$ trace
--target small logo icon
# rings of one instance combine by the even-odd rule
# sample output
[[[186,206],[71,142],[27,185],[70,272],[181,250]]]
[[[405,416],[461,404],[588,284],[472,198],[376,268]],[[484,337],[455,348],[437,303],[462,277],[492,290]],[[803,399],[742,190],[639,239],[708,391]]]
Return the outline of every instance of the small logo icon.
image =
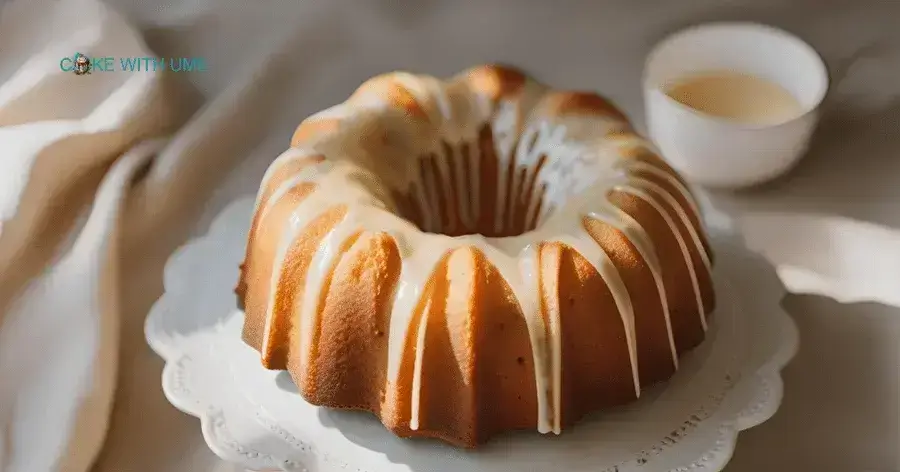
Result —
[[[74,66],[73,70],[75,74],[80,76],[83,75],[91,74],[92,65],[90,59],[86,56],[80,53],[76,53],[74,56]]]

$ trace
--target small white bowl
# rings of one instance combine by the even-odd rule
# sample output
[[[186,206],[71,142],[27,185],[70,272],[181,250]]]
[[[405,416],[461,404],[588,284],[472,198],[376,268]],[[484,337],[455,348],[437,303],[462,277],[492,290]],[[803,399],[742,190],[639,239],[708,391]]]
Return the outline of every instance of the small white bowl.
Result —
[[[652,50],[645,64],[643,85],[646,116],[650,135],[670,164],[692,182],[709,187],[734,189],[756,185],[782,175],[795,165],[805,152],[818,118],[818,111],[828,89],[829,79],[824,62],[812,47],[795,36],[775,28],[753,23],[713,23],[686,29],[665,39]],[[676,81],[692,74],[714,70],[728,70],[748,74],[775,82],[792,94],[801,104],[802,112],[789,121],[772,125],[745,124],[708,115],[681,104],[664,93],[664,88]]]

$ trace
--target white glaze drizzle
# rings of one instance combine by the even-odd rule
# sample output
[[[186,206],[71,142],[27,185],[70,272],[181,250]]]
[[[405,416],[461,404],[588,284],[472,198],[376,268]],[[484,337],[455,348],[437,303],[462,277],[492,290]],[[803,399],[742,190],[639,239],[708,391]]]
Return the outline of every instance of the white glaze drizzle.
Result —
[[[411,389],[412,393],[410,423],[409,425],[411,430],[418,430],[419,427],[420,395],[422,383],[422,374],[424,358],[424,353],[426,345],[427,316],[422,316],[419,321],[417,331],[414,365],[413,377]],[[426,305],[423,309],[424,313],[430,312],[431,299],[427,300]]]
[[[539,252],[535,242],[562,243],[581,253],[593,266],[609,288],[623,324],[636,395],[641,395],[633,305],[625,283],[607,254],[589,235],[581,222],[584,216],[602,221],[624,233],[648,265],[660,295],[674,366],[678,363],[659,257],[651,240],[637,221],[607,201],[606,192],[615,188],[644,200],[660,213],[677,240],[688,267],[704,330],[707,326],[697,276],[686,243],[669,212],[658,203],[657,196],[672,205],[709,271],[709,257],[686,213],[665,189],[645,179],[612,175],[573,198],[574,193],[584,190],[585,184],[548,186],[537,229],[516,237],[493,238],[471,235],[453,238],[433,233],[425,233],[391,212],[361,184],[349,182],[348,175],[366,172],[346,160],[333,164],[314,164],[279,185],[261,211],[262,215],[293,188],[304,182],[318,182],[317,188],[294,208],[277,250],[275,267],[280,269],[291,246],[307,224],[337,204],[346,204],[350,210],[330,231],[314,254],[305,278],[304,294],[291,313],[301,324],[301,363],[307,363],[322,301],[327,293],[326,283],[338,265],[347,239],[361,231],[385,231],[395,239],[403,262],[392,305],[389,331],[387,380],[389,387],[397,382],[413,318],[422,302],[430,303],[422,291],[437,265],[456,248],[473,247],[483,252],[507,282],[519,303],[531,340],[538,409],[538,431],[560,433],[562,361],[559,308],[549,310],[546,326],[542,315]],[[496,231],[507,230],[512,222],[507,201],[522,192],[526,182],[556,184],[565,175],[580,177],[597,174],[583,171],[599,165],[611,170],[617,161],[622,142],[572,142],[565,125],[532,118],[515,148],[515,130],[526,111],[516,102],[501,101],[492,121],[498,161],[497,204],[493,224]],[[454,200],[461,221],[470,228],[476,225],[482,205],[478,193],[480,152],[476,125],[488,118],[489,108],[478,93],[467,93],[468,105],[459,107],[462,115],[454,117],[453,98],[446,95],[445,88],[412,76],[401,76],[401,81],[424,104],[430,96],[438,105],[425,110],[434,121],[441,120],[448,130],[445,140],[456,150],[460,142],[469,142],[469,173],[463,172],[462,152],[453,151],[458,187],[450,190],[447,157],[438,140],[421,154],[435,153],[437,174],[425,173],[446,183],[445,201]],[[414,349],[410,429],[420,428],[420,407],[428,307],[424,307],[418,326]],[[424,212],[420,223],[427,231],[443,230],[438,211],[436,182],[418,181],[416,196]],[[263,337],[263,353],[268,349],[272,311],[282,272],[274,269]],[[691,196],[678,180],[653,166],[631,163],[625,168],[650,172],[666,179],[696,208]],[[286,161],[316,154],[311,151],[294,150],[284,154],[267,170],[263,186],[270,180],[275,168]],[[541,173],[534,176],[534,166],[542,155],[549,159]],[[538,198],[531,198],[525,219],[537,212]],[[378,107],[375,97],[363,96],[368,106]],[[344,114],[345,109],[331,110],[330,115]],[[518,168],[529,169],[521,180]],[[530,146],[532,134],[537,136],[534,146]],[[510,176],[510,159],[516,162]],[[341,187],[340,193],[327,190]],[[513,190],[506,192],[508,180]]]
[[[293,210],[279,241],[270,281],[270,291],[263,333],[262,351],[267,352],[271,336],[270,332],[274,306],[278,291],[284,261],[292,245],[301,232],[311,222],[334,206],[344,204],[351,208],[360,205],[379,204],[367,190],[347,179],[350,174],[365,172],[346,162],[336,162],[324,161],[308,166],[309,171],[301,173],[279,185],[261,210],[261,214],[265,214],[284,196],[293,188],[305,182],[316,182],[318,187]],[[317,189],[340,184],[344,190],[337,195],[327,196]],[[322,253],[330,253],[335,250],[321,243],[315,257]],[[319,275],[310,278],[309,273],[313,274],[313,264],[311,264],[306,279],[308,285],[310,279],[320,279]]]
[[[690,192],[680,180],[668,172],[654,165],[644,162],[636,160],[632,160],[623,163],[623,167],[630,171],[642,171],[650,173],[665,180],[674,187],[679,192],[686,202],[695,216],[701,228],[704,228],[703,223],[702,214],[696,202]]]
[[[636,220],[617,207],[608,203],[602,209],[614,215],[603,214],[598,211],[590,212],[587,216],[601,221],[615,228],[625,234],[637,250],[642,259],[646,262],[653,278],[658,292],[665,321],[668,339],[674,367],[678,368],[679,360],[673,334],[667,296],[662,277],[662,269],[659,258],[649,236]]]
[[[632,177],[632,181],[634,185],[648,189],[663,198],[669,206],[675,210],[676,214],[686,228],[693,243],[701,257],[702,262],[707,270],[711,270],[711,262],[695,228],[691,222],[689,217],[685,211],[673,196],[666,191],[663,187],[649,180],[639,177]]]
[[[699,287],[699,283],[694,265],[690,256],[689,250],[674,221],[668,211],[651,195],[638,187],[622,185],[614,188],[617,190],[630,194],[639,198],[647,203],[662,216],[666,224],[674,235],[684,258],[689,274],[698,307],[699,315],[704,331],[707,330],[707,324]]]
[[[476,206],[469,202],[477,199],[476,188],[469,189],[466,185],[465,177],[467,164],[463,159],[470,159],[469,155],[473,152],[470,146],[468,154],[463,152],[463,147],[459,146],[451,146],[450,151],[454,155],[446,157],[451,159],[454,167],[455,183],[456,208],[462,223],[466,228],[474,228],[477,224],[474,207]],[[467,192],[471,192],[470,197],[466,198]],[[477,184],[472,187],[479,187]]]
[[[309,149],[292,148],[285,151],[271,163],[265,172],[260,186],[260,190],[257,194],[254,206],[254,215],[260,210],[260,204],[269,183],[273,176],[282,165],[292,161],[310,158],[317,154]],[[268,200],[271,202],[277,201],[291,188],[280,185],[275,192],[282,191],[278,194],[273,193]]]
[[[501,100],[491,127],[495,130],[495,154],[497,158],[497,170],[498,180],[496,188],[496,203],[494,213],[494,230],[500,233],[505,231],[508,222],[504,218],[507,214],[506,210],[511,207],[507,200],[513,198],[515,190],[508,192],[508,179],[514,179],[517,172],[513,172],[512,176],[508,174],[509,167],[517,158],[517,151],[514,147],[516,140],[515,131],[517,109],[516,104]]]
[[[468,190],[471,196],[469,209],[470,208],[472,227],[475,228],[480,217],[482,205],[481,192],[481,169],[479,164],[482,158],[480,146],[477,144],[477,140],[473,140],[468,147],[468,166],[470,182],[471,186]],[[462,182],[465,173],[460,172],[460,179]]]

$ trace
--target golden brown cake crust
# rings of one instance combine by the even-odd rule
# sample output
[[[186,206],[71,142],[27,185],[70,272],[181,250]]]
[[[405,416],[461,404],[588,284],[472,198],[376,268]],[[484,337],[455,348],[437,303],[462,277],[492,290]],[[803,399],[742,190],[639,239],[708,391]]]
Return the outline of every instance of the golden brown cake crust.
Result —
[[[288,370],[304,399],[315,405],[369,411],[398,436],[437,438],[461,447],[475,447],[501,432],[524,429],[558,433],[592,411],[634,400],[646,386],[668,379],[677,369],[680,356],[702,342],[715,301],[711,272],[713,258],[697,206],[683,179],[633,129],[626,116],[606,99],[590,92],[554,91],[509,66],[486,65],[473,68],[445,81],[406,73],[385,74],[366,81],[345,102],[302,121],[291,139],[291,147],[270,166],[261,186],[236,291],[245,316],[243,339],[260,353],[264,368]]]

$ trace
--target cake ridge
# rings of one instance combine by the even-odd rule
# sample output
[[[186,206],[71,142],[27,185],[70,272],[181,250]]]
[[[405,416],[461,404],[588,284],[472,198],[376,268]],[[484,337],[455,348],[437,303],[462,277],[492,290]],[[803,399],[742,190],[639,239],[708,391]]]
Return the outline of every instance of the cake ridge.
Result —
[[[397,246],[402,263],[390,300],[387,340],[386,378],[380,387],[384,399],[386,389],[400,389],[402,361],[413,355],[409,422],[404,425],[380,412],[382,422],[400,435],[447,435],[420,422],[422,413],[423,369],[431,292],[425,288],[445,259],[462,250],[478,251],[502,276],[514,296],[513,304],[529,328],[538,432],[560,434],[565,419],[563,390],[565,345],[561,328],[566,321],[560,299],[548,305],[543,298],[553,276],[541,267],[541,247],[567,248],[581,254],[611,294],[611,302],[620,319],[623,348],[627,349],[634,398],[640,396],[642,375],[654,380],[670,368],[677,369],[679,352],[672,315],[683,321],[692,311],[704,333],[714,301],[703,299],[712,264],[697,206],[685,185],[660,159],[629,157],[632,150],[655,154],[651,144],[633,134],[630,125],[595,99],[579,101],[524,77],[522,86],[473,88],[472,84],[489,80],[482,76],[472,80],[470,72],[443,83],[432,78],[403,73],[378,77],[370,91],[365,84],[346,102],[312,117],[299,126],[292,147],[272,163],[262,181],[241,279],[246,293],[268,301],[246,304],[245,339],[253,345],[256,331],[261,329],[260,351],[268,367],[273,333],[288,330],[298,339],[291,375],[305,384],[316,333],[323,329],[322,311],[332,276],[356,238],[383,233]],[[637,268],[645,266],[664,323],[666,359],[639,359],[642,346],[631,290],[607,246],[615,241],[598,241],[588,225],[606,225],[630,243]],[[310,254],[306,272],[291,286],[303,286],[301,300],[287,315],[274,314],[287,256],[312,221],[338,206],[346,209]],[[674,239],[691,285],[691,294],[673,294],[666,284],[675,274],[669,253],[663,256],[658,248],[662,237]],[[338,142],[353,132],[341,129],[346,120],[352,126],[380,122],[385,143],[352,142],[338,155]],[[280,233],[260,230],[283,224],[272,220],[277,203],[300,185],[314,185],[314,190],[290,209]],[[494,159],[497,181],[492,194],[484,194],[483,166],[486,158]],[[276,182],[280,166],[316,156],[323,158]],[[299,132],[317,120],[335,120],[322,137]],[[497,237],[474,234],[444,235],[439,231],[476,230],[486,214],[486,228]],[[485,438],[471,430],[465,437],[443,438],[470,447]],[[646,210],[634,215],[611,200],[613,193]],[[402,162],[389,150],[417,146],[421,150]],[[269,274],[258,274],[258,254],[275,259]],[[251,282],[264,275],[269,275],[268,294],[257,294]],[[649,233],[643,225],[655,218],[666,233]],[[473,327],[465,323],[464,332],[450,335],[471,340]],[[404,118],[392,123],[389,110],[401,110]],[[591,181],[588,176],[604,169],[607,175]],[[360,119],[353,111],[376,114]],[[369,260],[366,267],[379,267],[379,260]],[[687,297],[697,304],[685,309]],[[416,139],[413,143],[398,144],[401,139]],[[394,213],[403,210],[413,221]],[[495,136],[507,136],[501,145]]]

